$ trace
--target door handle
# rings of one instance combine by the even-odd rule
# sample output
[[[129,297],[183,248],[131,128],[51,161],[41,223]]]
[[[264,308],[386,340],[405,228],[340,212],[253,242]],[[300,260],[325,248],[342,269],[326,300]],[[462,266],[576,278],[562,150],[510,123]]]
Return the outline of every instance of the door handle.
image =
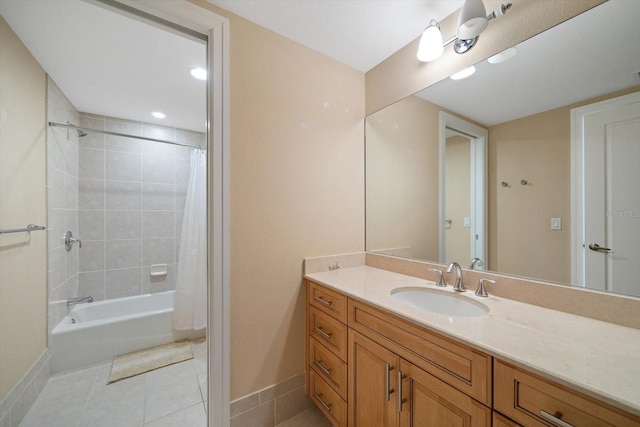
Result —
[[[588,245],[588,248],[593,251],[600,252],[608,252],[612,251],[612,249],[604,247],[599,246],[597,243],[592,243]]]

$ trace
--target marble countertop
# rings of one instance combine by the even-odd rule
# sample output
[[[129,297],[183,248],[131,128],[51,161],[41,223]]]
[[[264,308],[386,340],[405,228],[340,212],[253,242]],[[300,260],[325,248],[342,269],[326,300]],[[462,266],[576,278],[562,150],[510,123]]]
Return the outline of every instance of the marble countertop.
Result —
[[[493,296],[485,298],[475,297],[473,290],[462,293],[454,292],[451,287],[443,288],[436,287],[434,282],[366,266],[361,266],[317,273],[305,274],[306,278],[386,310],[471,346],[493,356],[529,370],[634,414],[640,415],[640,330],[621,326]],[[403,287],[434,289],[484,304],[490,309],[489,314],[477,317],[454,317],[422,310],[402,303],[391,297],[391,291]]]

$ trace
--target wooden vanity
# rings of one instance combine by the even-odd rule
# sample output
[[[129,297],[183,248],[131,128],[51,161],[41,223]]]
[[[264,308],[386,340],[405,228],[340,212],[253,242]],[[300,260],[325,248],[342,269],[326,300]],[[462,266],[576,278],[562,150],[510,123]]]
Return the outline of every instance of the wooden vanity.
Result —
[[[450,339],[424,326],[329,287],[307,280],[306,353],[307,394],[335,426],[364,427],[421,426],[561,426],[640,426],[639,417],[509,363],[457,340]]]

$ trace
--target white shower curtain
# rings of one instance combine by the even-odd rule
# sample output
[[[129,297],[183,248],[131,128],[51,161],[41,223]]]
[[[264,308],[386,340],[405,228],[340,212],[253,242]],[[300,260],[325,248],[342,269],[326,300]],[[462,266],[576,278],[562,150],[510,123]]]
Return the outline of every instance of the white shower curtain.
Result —
[[[177,330],[200,330],[206,327],[207,321],[207,226],[206,203],[206,154],[204,150],[194,149],[191,154],[191,169],[185,204],[177,268],[175,300],[173,318],[173,328]]]

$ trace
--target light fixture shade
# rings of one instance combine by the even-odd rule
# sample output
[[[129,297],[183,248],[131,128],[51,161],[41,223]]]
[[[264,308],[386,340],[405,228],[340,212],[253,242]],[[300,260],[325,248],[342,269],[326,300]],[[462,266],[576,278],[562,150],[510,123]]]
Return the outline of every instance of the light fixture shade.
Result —
[[[421,37],[417,54],[418,59],[423,62],[429,62],[439,58],[442,54],[444,50],[442,36],[437,21],[431,20],[428,27],[424,31]]]
[[[474,38],[480,34],[488,25],[488,21],[486,15],[486,10],[482,0],[465,0],[459,16],[458,23],[457,38],[465,40]]]

